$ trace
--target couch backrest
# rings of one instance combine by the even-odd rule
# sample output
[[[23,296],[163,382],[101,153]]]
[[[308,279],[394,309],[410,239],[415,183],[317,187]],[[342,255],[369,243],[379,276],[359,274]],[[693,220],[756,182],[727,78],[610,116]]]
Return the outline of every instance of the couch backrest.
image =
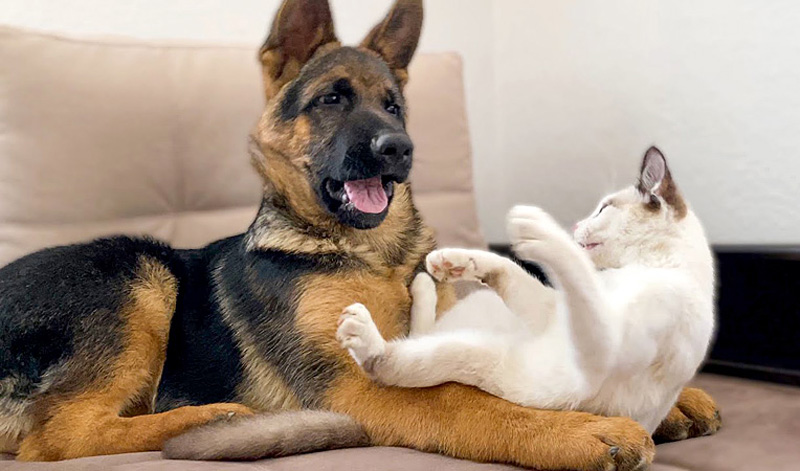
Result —
[[[118,233],[154,235],[179,247],[194,247],[245,230],[253,218],[260,198],[260,185],[246,155],[246,136],[261,112],[263,101],[254,48],[195,45],[170,45],[123,40],[79,40],[0,27],[0,265],[39,248]],[[411,109],[410,131],[417,148],[412,179],[417,202],[425,218],[436,230],[442,245],[483,246],[475,212],[470,151],[460,58],[453,54],[420,54],[411,68],[408,98]]]

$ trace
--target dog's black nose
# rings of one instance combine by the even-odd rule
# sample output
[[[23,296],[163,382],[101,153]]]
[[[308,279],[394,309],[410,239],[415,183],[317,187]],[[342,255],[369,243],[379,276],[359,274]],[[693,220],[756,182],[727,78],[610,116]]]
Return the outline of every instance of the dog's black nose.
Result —
[[[410,159],[413,152],[413,144],[408,136],[404,133],[383,133],[372,139],[371,146],[373,152],[376,157],[383,158],[390,161]]]

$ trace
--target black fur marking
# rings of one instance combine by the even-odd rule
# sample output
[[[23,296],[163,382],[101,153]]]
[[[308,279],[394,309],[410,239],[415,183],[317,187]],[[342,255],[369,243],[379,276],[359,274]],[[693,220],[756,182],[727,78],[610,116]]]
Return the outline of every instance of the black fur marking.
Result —
[[[242,244],[242,235],[215,242],[203,249],[178,251],[178,256],[181,261],[174,269],[179,280],[179,291],[177,304],[171,327],[166,360],[158,393],[157,410],[162,411],[184,405],[197,405],[236,400],[236,387],[241,379],[242,369],[240,353],[230,329],[221,319],[219,303],[211,294],[214,288],[212,269],[231,251],[237,250]]]
[[[222,276],[217,291],[217,296],[223,296],[230,301],[228,316],[244,324],[249,334],[255,338],[262,357],[270,363],[293,391],[304,407],[318,407],[322,394],[338,371],[336,363],[303,339],[302,335],[294,325],[298,297],[297,284],[298,278],[305,274],[331,272],[343,267],[345,263],[342,258],[335,256],[302,256],[273,251],[247,253],[239,251],[231,253],[220,268]]]
[[[322,393],[336,373],[335,363],[302,341],[301,335],[294,327],[297,278],[305,274],[339,270],[347,265],[342,257],[319,255],[312,257],[291,255],[280,252],[246,252],[242,235],[211,244],[203,250],[180,252],[186,268],[179,278],[181,282],[177,311],[173,320],[166,362],[158,397],[158,410],[165,410],[182,405],[194,405],[237,400],[236,386],[242,381],[241,353],[230,327],[224,319],[227,315],[234,326],[243,325],[249,336],[255,339],[261,357],[274,367],[305,407],[317,406]]]
[[[282,121],[291,121],[297,118],[300,114],[302,107],[300,100],[302,91],[306,83],[300,80],[294,80],[288,87],[282,99],[281,103],[279,116]]]
[[[167,263],[171,258],[171,249],[153,240],[120,237],[98,240],[92,243],[51,248],[28,255],[0,269],[0,380],[15,378],[15,388],[9,392],[12,398],[28,397],[42,387],[48,386],[46,394],[66,394],[81,390],[89,383],[98,379],[122,349],[124,320],[118,315],[127,299],[128,287],[135,276],[142,254]],[[67,369],[54,375],[50,385],[42,385],[44,375],[66,365],[68,360],[73,360]]]

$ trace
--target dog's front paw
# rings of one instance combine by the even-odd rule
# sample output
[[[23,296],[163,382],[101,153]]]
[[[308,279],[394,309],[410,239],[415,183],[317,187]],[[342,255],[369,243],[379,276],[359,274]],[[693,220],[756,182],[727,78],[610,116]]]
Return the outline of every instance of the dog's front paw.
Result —
[[[540,208],[531,206],[516,206],[509,213],[507,219],[507,231],[514,251],[517,256],[524,260],[540,262],[554,261],[564,251],[569,249],[573,244],[569,236],[550,215]]]
[[[386,343],[375,325],[367,308],[362,304],[357,303],[346,307],[340,317],[336,338],[342,347],[347,349],[358,365],[371,374],[370,365],[375,364],[375,359],[385,354]]]
[[[587,436],[583,440],[587,446],[592,442],[603,444],[598,447],[599,454],[584,468],[622,471],[645,471],[652,462],[655,454],[655,448],[653,440],[641,426],[630,418],[618,417],[598,417],[594,423],[587,423],[583,431]]]
[[[426,268],[429,274],[439,281],[472,280],[479,280],[485,271],[480,265],[480,251],[466,249],[450,248],[432,251],[426,258]]]

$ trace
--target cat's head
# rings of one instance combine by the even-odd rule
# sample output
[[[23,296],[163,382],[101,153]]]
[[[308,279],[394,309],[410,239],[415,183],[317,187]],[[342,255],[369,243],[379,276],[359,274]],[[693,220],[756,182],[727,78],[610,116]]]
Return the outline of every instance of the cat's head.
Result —
[[[590,216],[576,224],[574,232],[575,240],[587,251],[597,268],[616,268],[652,256],[652,252],[671,247],[670,241],[680,236],[679,227],[686,218],[689,210],[672,177],[663,154],[655,147],[651,147],[644,155],[639,178],[636,184],[603,198]]]

